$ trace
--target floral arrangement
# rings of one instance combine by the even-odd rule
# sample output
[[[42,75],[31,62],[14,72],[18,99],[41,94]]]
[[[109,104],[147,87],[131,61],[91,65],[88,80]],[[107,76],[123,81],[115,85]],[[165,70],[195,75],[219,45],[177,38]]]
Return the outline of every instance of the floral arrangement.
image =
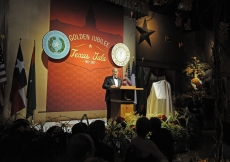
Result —
[[[205,90],[199,90],[201,91],[192,90],[194,91],[189,91],[185,93],[181,94],[173,94],[172,97],[172,101],[176,111],[180,111],[181,107],[183,109],[188,106],[188,105],[190,102],[194,102],[193,100],[197,99],[196,100],[196,102],[200,104],[203,103],[204,98],[207,99],[213,99],[211,95],[207,94]]]
[[[129,145],[131,138],[135,135],[136,135],[135,129],[135,125],[138,118],[142,116],[139,115],[134,112],[132,113],[126,113],[124,117],[118,117],[114,119],[109,120],[109,121],[106,127],[106,135],[104,139],[104,142],[113,148],[120,153],[121,156],[124,156]],[[149,115],[148,118],[155,117],[157,117],[162,120],[162,127],[166,128],[166,129],[170,130],[175,141],[175,151],[178,152],[182,150],[185,150],[187,146],[186,140],[188,139],[189,135],[189,134],[186,128],[181,125],[179,120],[176,118],[180,116],[179,115],[176,111],[175,113],[175,117],[168,116],[167,118],[164,114],[157,114]],[[147,135],[147,139],[149,137],[150,133]]]
[[[114,119],[110,119],[106,127],[106,131],[104,141],[105,143],[113,148],[123,157],[125,156],[127,148],[128,148],[130,141],[131,138],[135,135],[136,135],[135,130],[135,125],[136,121],[139,116],[134,113],[127,113],[124,118],[119,116]]]
[[[185,72],[187,77],[190,79],[191,86],[189,86],[190,89],[190,87],[194,90],[201,90],[205,87],[203,87],[203,82],[205,78],[208,74],[210,78],[211,70],[211,66],[208,64],[202,61],[201,61],[195,57],[192,57],[192,61],[188,63],[186,69],[182,71]]]

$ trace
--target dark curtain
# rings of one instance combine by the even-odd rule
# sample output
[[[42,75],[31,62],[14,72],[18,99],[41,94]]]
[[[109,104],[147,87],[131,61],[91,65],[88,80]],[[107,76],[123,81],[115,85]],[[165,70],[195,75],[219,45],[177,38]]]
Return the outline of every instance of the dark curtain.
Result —
[[[9,1],[7,0],[1,0],[0,3],[0,43],[2,48],[3,54],[3,58],[5,65],[6,68],[6,60],[7,60],[6,55],[7,51],[6,53],[6,46],[7,48],[6,41],[7,43],[6,38],[8,31],[8,25],[7,21],[9,8]],[[2,92],[0,92],[3,98],[4,101],[5,91],[5,86],[3,85],[1,86],[0,87],[0,91]],[[0,114],[3,114],[4,104],[0,104]]]
[[[0,3],[0,35],[4,35],[6,37],[7,35],[7,28],[8,30],[7,20],[9,8],[9,1],[7,0],[1,0]],[[0,42],[2,42],[2,40],[0,37]],[[7,46],[5,45],[5,43],[3,47]],[[4,43],[5,41],[6,43],[6,38],[5,39]]]

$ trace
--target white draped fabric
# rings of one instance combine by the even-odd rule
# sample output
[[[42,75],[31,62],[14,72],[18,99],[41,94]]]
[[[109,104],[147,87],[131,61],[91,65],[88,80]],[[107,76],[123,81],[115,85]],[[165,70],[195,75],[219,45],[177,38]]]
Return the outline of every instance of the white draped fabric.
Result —
[[[174,116],[174,109],[172,105],[171,88],[170,83],[169,83],[165,80],[160,80],[162,81],[154,82],[152,85],[150,93],[147,100],[147,112],[146,114],[147,116],[155,114],[163,114],[167,116]]]

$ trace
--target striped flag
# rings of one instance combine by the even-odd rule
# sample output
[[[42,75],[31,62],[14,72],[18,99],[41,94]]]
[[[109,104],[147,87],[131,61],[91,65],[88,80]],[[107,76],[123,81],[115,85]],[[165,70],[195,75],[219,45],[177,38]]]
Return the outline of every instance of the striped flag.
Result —
[[[130,77],[131,79],[130,72],[130,66],[128,63],[128,68],[126,68],[126,71],[123,78],[123,85],[126,86],[131,86],[131,82]]]
[[[5,91],[4,87],[7,82],[6,73],[4,61],[3,56],[3,52],[1,44],[0,45],[0,105],[1,109],[2,109],[2,108],[4,105],[4,89]],[[1,113],[2,111],[2,110],[0,110]]]
[[[26,100],[24,87],[27,85],[27,82],[25,70],[23,57],[20,44],[19,45],[19,46],[16,60],[15,65],[12,82],[12,84],[10,96],[10,100],[12,104],[11,109],[11,116],[15,115],[17,112],[26,107]]]

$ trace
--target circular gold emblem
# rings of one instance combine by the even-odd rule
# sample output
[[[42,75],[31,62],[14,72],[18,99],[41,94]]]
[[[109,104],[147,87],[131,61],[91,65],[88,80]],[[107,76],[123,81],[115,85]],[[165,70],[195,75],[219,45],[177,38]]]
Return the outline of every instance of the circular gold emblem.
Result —
[[[130,58],[130,53],[128,48],[125,44],[121,43],[119,43],[115,45],[112,49],[112,59],[114,63],[118,66],[123,66],[127,64],[129,62]]]

